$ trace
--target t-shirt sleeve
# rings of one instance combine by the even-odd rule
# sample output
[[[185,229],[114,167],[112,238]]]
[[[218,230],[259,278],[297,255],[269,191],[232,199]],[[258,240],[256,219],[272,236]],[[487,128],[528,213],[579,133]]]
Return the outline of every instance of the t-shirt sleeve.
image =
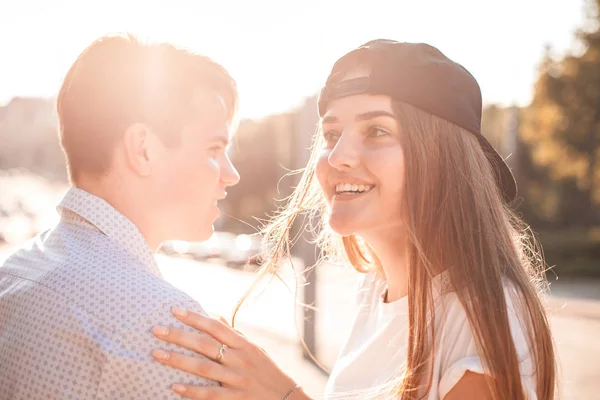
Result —
[[[441,335],[440,346],[437,351],[441,359],[440,365],[441,369],[438,390],[439,399],[443,399],[460,380],[467,371],[483,374],[485,373],[484,364],[477,348],[473,332],[465,311],[455,294],[448,294],[448,301],[443,305],[446,309],[446,321],[443,325]],[[505,290],[510,328],[520,362],[520,372],[527,399],[531,400],[536,399],[535,382],[531,350],[529,343],[525,321],[525,315],[517,300],[517,294],[514,288],[508,286]]]
[[[170,400],[178,399],[182,397],[170,389],[173,384],[178,383],[190,384],[200,386],[217,385],[217,383],[170,367],[157,362],[151,355],[153,350],[160,349],[172,351],[196,357],[203,357],[190,351],[155,338],[151,330],[153,326],[160,325],[180,328],[193,331],[193,329],[179,322],[171,313],[171,304],[159,308],[150,314],[143,317],[130,329],[118,335],[116,339],[107,340],[101,345],[104,351],[105,359],[102,370],[102,374],[95,399],[159,399]],[[193,301],[172,304],[206,315],[203,309]]]

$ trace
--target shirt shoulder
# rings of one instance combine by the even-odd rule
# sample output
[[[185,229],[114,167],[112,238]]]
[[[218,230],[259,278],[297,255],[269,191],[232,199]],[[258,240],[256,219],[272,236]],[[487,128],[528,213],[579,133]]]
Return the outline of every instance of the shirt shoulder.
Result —
[[[186,300],[160,307],[139,319],[130,329],[119,332],[113,340],[102,344],[105,361],[102,370],[102,376],[98,389],[97,399],[110,399],[114,398],[127,399],[149,398],[158,399],[177,399],[181,397],[171,390],[171,386],[176,383],[180,383],[201,386],[214,386],[218,383],[164,365],[154,360],[151,354],[153,350],[160,349],[180,353],[191,357],[200,358],[205,358],[194,352],[160,340],[155,337],[151,330],[153,326],[161,326],[174,327],[188,331],[195,331],[174,318],[170,310],[173,305],[206,315],[203,309],[194,300]]]
[[[173,305],[206,315],[204,309],[189,296],[155,274],[142,262],[101,233],[73,226],[59,228],[16,252],[7,260],[0,273],[0,287],[4,292],[2,301],[11,303],[12,315],[20,317],[4,327],[24,339],[23,343],[12,342],[15,348],[26,344],[32,349],[26,353],[32,356],[22,357],[21,362],[34,362],[36,356],[55,349],[63,349],[55,362],[47,362],[48,371],[56,371],[61,374],[72,368],[68,376],[77,377],[80,383],[66,386],[55,394],[60,398],[67,393],[97,393],[97,398],[105,399],[112,398],[132,399],[143,398],[173,399],[179,398],[169,387],[176,382],[198,385],[212,385],[216,383],[165,366],[152,359],[151,352],[155,349],[165,349],[196,356],[191,352],[168,344],[155,338],[151,330],[153,326],[160,325],[192,330],[175,319],[171,312]],[[14,380],[34,375],[23,375],[24,368],[14,366]],[[27,340],[26,332],[36,332],[36,341]],[[32,384],[28,390],[37,390],[37,386]]]
[[[190,296],[175,287],[153,272],[151,268],[112,239],[101,233],[87,227],[70,224],[59,224],[55,229],[44,236],[39,237],[28,246],[14,253],[7,261],[2,269],[7,273],[38,284],[48,289],[46,295],[60,296],[75,307],[80,309],[90,317],[108,326],[115,332],[123,332],[129,330],[142,318],[157,314],[160,310],[169,309],[171,305],[182,303],[195,304]]]
[[[436,365],[440,375],[439,388],[440,399],[444,397],[460,379],[467,370],[481,374],[485,374],[484,359],[478,349],[474,331],[468,319],[466,311],[455,292],[450,291],[443,294],[436,300],[435,305],[436,312],[435,323],[436,346],[435,353]],[[535,396],[535,377],[531,347],[529,342],[528,327],[525,322],[529,320],[526,314],[526,309],[522,306],[519,293],[513,284],[505,283],[503,288],[506,301],[508,320],[512,337],[520,364],[520,371],[525,389],[529,396]]]

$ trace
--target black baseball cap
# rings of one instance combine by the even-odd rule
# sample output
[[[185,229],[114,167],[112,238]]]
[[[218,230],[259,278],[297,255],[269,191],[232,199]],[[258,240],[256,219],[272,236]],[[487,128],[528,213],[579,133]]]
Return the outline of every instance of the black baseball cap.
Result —
[[[517,196],[517,187],[513,174],[501,156],[481,133],[482,99],[480,87],[474,77],[461,65],[451,60],[435,47],[422,43],[409,43],[383,39],[378,39],[366,43],[343,56],[335,63],[324,87],[321,91],[318,102],[319,115],[323,117],[331,100],[352,95],[365,93],[386,95],[398,101],[407,103],[461,127],[475,135],[492,166],[496,176],[496,181],[506,202],[510,204]],[[368,60],[370,72],[368,77],[340,80],[337,76],[347,70],[346,63],[353,62],[355,53],[362,53],[361,58]]]

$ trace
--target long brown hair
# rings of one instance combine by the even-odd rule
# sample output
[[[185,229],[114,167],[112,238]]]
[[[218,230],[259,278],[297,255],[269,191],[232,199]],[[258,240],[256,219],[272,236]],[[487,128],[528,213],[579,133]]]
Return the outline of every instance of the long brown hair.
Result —
[[[409,337],[407,367],[399,388],[402,399],[418,398],[415,392],[428,372],[425,367],[432,351],[433,328],[428,319],[432,312],[431,277],[445,269],[451,284],[466,312],[488,375],[494,378],[489,382],[495,399],[525,399],[519,369],[519,359],[512,339],[503,284],[505,280],[515,287],[527,331],[537,382],[538,399],[553,399],[555,387],[555,363],[553,343],[547,318],[540,296],[546,289],[543,258],[534,240],[523,223],[503,201],[495,181],[494,172],[474,135],[454,125],[406,104],[394,104],[401,128],[401,142],[405,155],[406,189],[404,201],[408,211],[405,223],[409,234],[408,269]]]
[[[428,368],[434,349],[432,277],[444,270],[468,317],[486,373],[494,399],[525,399],[519,367],[519,359],[511,334],[504,288],[505,281],[515,287],[518,295],[516,301],[524,320],[537,381],[537,398],[546,400],[554,398],[556,369],[553,343],[541,296],[547,290],[542,255],[529,229],[504,202],[495,182],[494,172],[475,136],[459,127],[407,104],[394,102],[393,106],[401,130],[400,139],[405,159],[406,183],[404,201],[408,239],[408,286],[409,332],[406,366],[402,375],[394,379],[392,391],[402,400],[417,399],[431,389],[431,372]],[[263,266],[261,277],[277,272],[277,266],[289,255],[291,227],[297,217],[320,215],[320,246],[328,256],[343,256],[357,271],[366,272],[381,268],[370,247],[354,235],[341,238],[327,229],[327,213],[324,200],[315,177],[315,169],[322,138],[317,133],[309,162],[298,185],[287,204],[264,230]]]

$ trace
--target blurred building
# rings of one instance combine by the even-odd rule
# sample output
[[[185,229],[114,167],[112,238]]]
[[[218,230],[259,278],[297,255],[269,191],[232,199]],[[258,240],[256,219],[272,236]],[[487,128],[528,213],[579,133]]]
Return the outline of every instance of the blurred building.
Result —
[[[53,100],[36,98],[28,98],[16,97],[7,105],[0,108],[0,169],[23,168],[33,173],[41,175],[49,179],[66,181],[65,159],[58,141],[57,119]]]

